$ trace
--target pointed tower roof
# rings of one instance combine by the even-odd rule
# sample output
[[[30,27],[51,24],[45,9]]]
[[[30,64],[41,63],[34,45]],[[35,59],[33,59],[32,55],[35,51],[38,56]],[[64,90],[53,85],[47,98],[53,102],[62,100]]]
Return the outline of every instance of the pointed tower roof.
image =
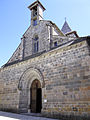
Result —
[[[65,22],[61,30],[64,34],[65,34],[72,31],[67,22],[65,18]]]

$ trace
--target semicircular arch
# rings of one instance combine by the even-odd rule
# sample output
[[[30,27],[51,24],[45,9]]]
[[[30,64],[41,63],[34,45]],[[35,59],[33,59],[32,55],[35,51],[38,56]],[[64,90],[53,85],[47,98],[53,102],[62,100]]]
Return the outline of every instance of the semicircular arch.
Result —
[[[28,88],[26,89],[30,88],[31,85],[34,80],[36,79],[40,81],[42,89],[45,85],[44,80],[44,79],[43,75],[39,69],[30,67],[31,68],[29,68],[26,70],[25,70],[20,79],[18,85],[19,90],[25,89]]]

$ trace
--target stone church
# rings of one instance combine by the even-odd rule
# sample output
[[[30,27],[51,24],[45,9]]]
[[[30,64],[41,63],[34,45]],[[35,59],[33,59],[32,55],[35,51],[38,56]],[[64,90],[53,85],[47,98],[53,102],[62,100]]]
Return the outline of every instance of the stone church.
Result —
[[[43,116],[57,118],[64,118],[62,119],[68,118],[71,120],[75,118],[75,120],[90,120],[90,36],[84,37],[79,37],[76,31],[72,31],[66,20],[61,30],[60,30],[56,24],[51,21],[43,19],[43,12],[45,11],[45,7],[41,3],[39,0],[37,0],[28,7],[31,12],[31,24],[30,26],[23,35],[21,39],[21,42],[7,63],[0,68],[0,110],[5,111],[20,113],[41,113]]]

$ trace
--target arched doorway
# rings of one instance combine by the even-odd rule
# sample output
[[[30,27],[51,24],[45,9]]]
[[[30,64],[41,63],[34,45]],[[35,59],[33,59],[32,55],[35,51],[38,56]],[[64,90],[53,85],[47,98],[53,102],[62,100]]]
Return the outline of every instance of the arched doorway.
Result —
[[[30,92],[30,108],[32,113],[40,113],[41,112],[42,104],[42,93],[41,84],[39,80],[34,80],[31,85]]]

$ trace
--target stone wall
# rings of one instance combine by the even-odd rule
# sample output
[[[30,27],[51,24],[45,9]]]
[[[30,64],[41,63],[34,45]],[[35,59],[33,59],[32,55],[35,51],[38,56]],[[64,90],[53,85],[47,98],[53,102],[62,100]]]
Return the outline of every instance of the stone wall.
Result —
[[[0,69],[0,110],[10,111],[21,112],[27,112],[29,107],[28,101],[30,101],[30,95],[29,97],[31,83],[35,78],[39,79],[42,84],[42,114],[46,116],[53,117],[59,117],[64,116],[63,118],[66,116],[72,117],[73,116],[78,116],[78,119],[81,116],[87,118],[84,120],[88,120],[90,117],[90,57],[90,53],[89,48],[86,41],[82,41],[82,42],[65,47],[61,48],[59,47],[55,49],[48,52],[44,53],[37,57],[29,59],[30,60],[23,61],[19,63],[6,67]],[[34,68],[34,72],[30,72],[33,70]]]
[[[23,59],[22,58],[22,52],[21,51],[22,49],[21,42],[11,57],[8,61],[8,63],[14,62],[15,61]]]
[[[36,34],[38,37],[38,52],[49,51],[51,47],[54,47],[53,45],[51,46],[51,39],[53,42],[57,39],[58,39],[58,43],[61,44],[62,44],[64,40],[64,43],[68,41],[67,40],[70,38],[63,37],[63,41],[61,41],[61,38],[59,41],[60,36],[64,36],[56,25],[50,21],[42,20],[40,20],[36,26],[30,25],[30,26],[25,33],[24,32],[22,39],[21,37],[21,42],[17,49],[16,50],[13,54],[11,58],[9,59],[8,63],[11,63],[17,61],[23,60],[25,58],[34,54],[37,54],[35,53],[34,52],[34,40],[35,42],[34,38]],[[60,35],[58,36],[53,38],[53,35],[56,31],[57,35]],[[53,32],[52,30],[53,27]]]
[[[34,43],[33,45],[34,41],[34,36],[37,35],[38,35],[39,41],[39,45],[38,49],[39,48],[38,52],[41,52],[46,50],[46,51],[50,49],[50,43],[49,45],[50,40],[49,33],[50,35],[50,31],[49,31],[47,26],[45,25],[50,23],[47,21],[39,21],[38,25],[35,26],[31,25],[24,34],[21,40],[20,46],[18,47],[8,62],[9,63],[19,60],[23,60],[22,59],[31,55],[34,54],[33,49]]]
[[[44,110],[43,113],[49,116],[51,113],[52,117],[58,116],[59,117],[63,116],[61,117],[63,118],[69,116],[73,118],[73,120],[75,115],[76,119],[80,120],[82,118],[79,116],[83,116],[83,119],[87,120],[90,119],[90,81],[90,60],[89,51],[85,44],[80,43],[70,47],[69,47],[63,50],[63,52],[58,53],[52,58],[51,56],[51,61],[54,60],[54,61],[48,64],[49,66],[48,73],[46,73],[47,77],[46,78],[47,81],[45,85],[46,85],[46,89],[45,91],[46,95],[44,96],[47,101],[48,101],[43,107]],[[89,117],[87,117],[88,115]],[[50,61],[50,58],[49,59]]]
[[[64,36],[54,35],[52,37],[52,49],[54,46],[55,48],[54,43],[57,42],[57,46],[65,44],[75,40],[75,38],[71,37]]]

